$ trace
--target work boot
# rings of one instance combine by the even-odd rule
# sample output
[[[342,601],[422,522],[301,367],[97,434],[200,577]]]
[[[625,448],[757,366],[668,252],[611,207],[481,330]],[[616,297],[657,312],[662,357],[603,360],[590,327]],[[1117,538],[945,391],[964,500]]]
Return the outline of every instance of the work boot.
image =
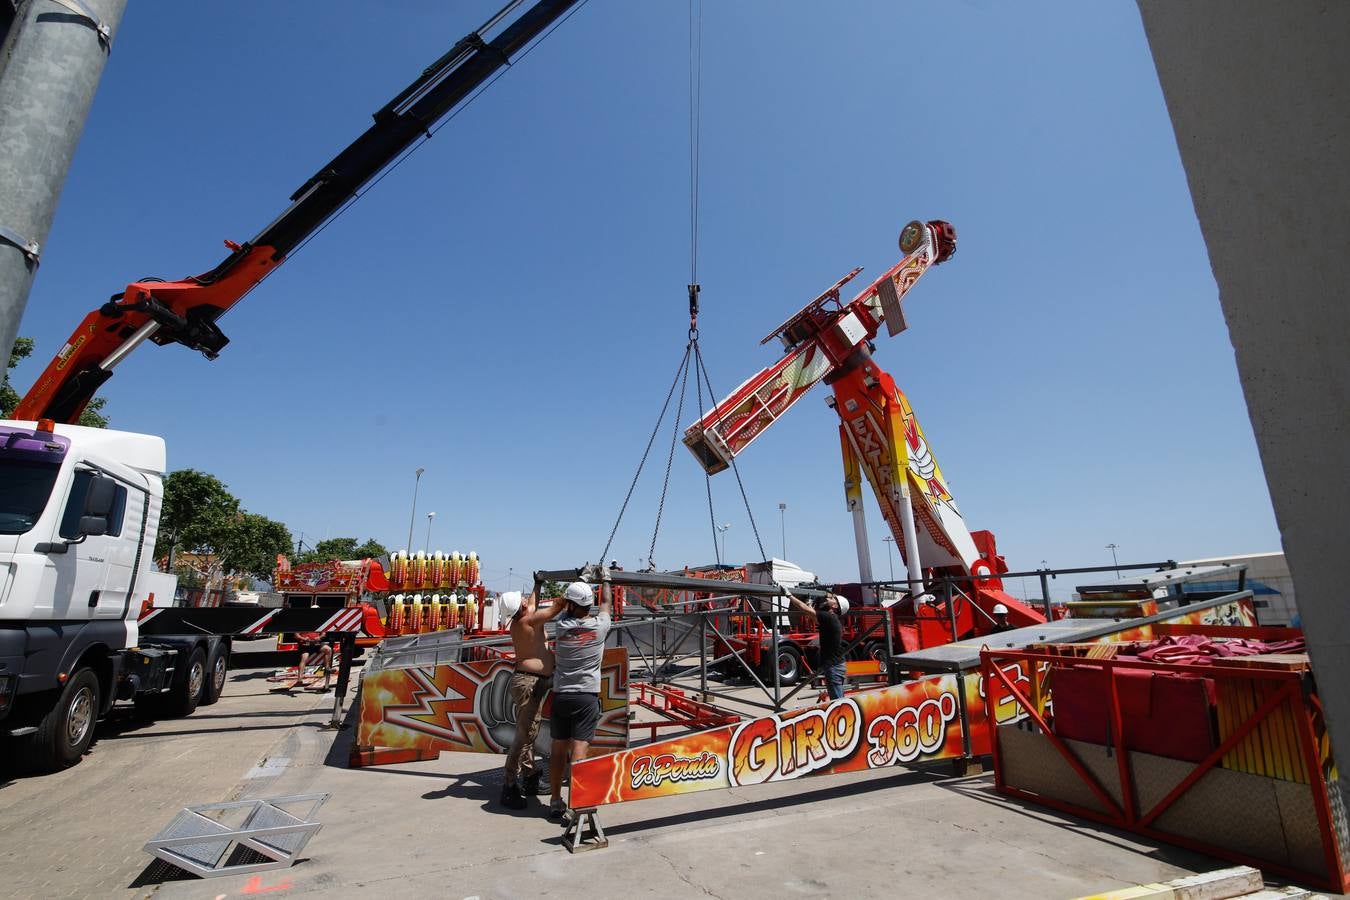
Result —
[[[521,782],[522,790],[525,796],[536,796],[542,793],[551,793],[551,789],[547,786],[541,785],[543,774],[541,771],[535,771],[524,777]]]
[[[525,795],[518,784],[503,784],[500,799],[500,804],[509,809],[522,810],[527,807],[527,800]]]
[[[551,801],[548,816],[551,819],[563,819],[567,812],[567,804],[560,798]]]

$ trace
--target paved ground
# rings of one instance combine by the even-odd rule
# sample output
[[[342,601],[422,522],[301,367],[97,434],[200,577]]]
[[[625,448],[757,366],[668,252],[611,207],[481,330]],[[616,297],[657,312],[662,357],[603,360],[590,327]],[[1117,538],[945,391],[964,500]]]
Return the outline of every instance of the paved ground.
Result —
[[[994,796],[989,776],[953,780],[900,769],[625,804],[602,811],[610,849],[571,856],[558,846],[560,829],[543,817],[542,806],[520,813],[502,811],[494,802],[500,783],[499,758],[465,754],[425,763],[364,770],[344,768],[350,732],[322,731],[330,706],[318,695],[287,696],[269,693],[264,670],[236,671],[221,703],[187,719],[140,727],[106,726],[94,751],[76,768],[53,776],[0,782],[0,895],[201,898],[318,893],[341,896],[377,891],[384,897],[606,897],[624,894],[653,897],[853,897],[887,893],[903,896],[1070,898],[1113,887],[1165,879],[1221,866],[1217,861],[1090,827]],[[266,797],[314,791],[332,793],[319,815],[324,827],[308,846],[305,860],[288,871],[220,879],[136,884],[150,859],[139,848],[182,805],[243,797]]]
[[[111,719],[100,724],[92,750],[79,765],[58,774],[16,777],[8,759],[0,757],[0,896],[29,897],[68,896],[108,897],[129,886],[149,861],[141,846],[183,805],[227,799],[247,786],[244,777],[274,745],[283,744],[298,730],[316,730],[323,718],[308,715],[314,710],[331,711],[332,698],[313,693],[279,694],[270,692],[269,669],[236,669],[219,703],[198,709],[190,718],[146,723],[118,710]]]

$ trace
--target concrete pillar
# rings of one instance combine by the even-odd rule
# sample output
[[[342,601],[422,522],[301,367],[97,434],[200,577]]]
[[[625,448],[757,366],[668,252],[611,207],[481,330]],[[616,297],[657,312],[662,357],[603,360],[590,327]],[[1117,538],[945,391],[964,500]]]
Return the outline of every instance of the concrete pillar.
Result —
[[[0,360],[8,360],[70,163],[127,0],[27,0],[19,4],[0,50]]]
[[[1350,797],[1350,595],[1346,587],[1346,541],[1350,517],[1350,185],[1350,4],[1317,0],[1137,0],[1217,283],[1249,412],[1289,564],[1340,771],[1343,796]],[[1159,221],[1149,240],[1166,240],[1169,223]]]

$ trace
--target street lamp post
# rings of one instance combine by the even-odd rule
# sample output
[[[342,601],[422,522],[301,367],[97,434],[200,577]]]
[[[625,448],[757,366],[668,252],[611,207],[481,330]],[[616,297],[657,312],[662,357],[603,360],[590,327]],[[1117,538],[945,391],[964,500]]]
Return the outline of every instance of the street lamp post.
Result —
[[[435,511],[427,513],[427,526],[426,543],[424,549],[424,551],[428,557],[430,556],[429,541],[432,523],[436,515]]]
[[[725,535],[727,530],[731,527],[731,523],[725,523],[716,527],[721,536],[721,555],[722,561],[725,565],[726,560],[725,543]]]
[[[781,545],[781,551],[784,560],[787,560],[785,530],[785,512],[787,507],[785,502],[780,502],[778,506],[780,513],[780,525],[782,542]]]
[[[894,537],[891,535],[884,535],[882,539],[887,545],[888,549],[888,567],[890,575],[890,580],[894,582],[892,547],[894,543]]]
[[[1118,579],[1120,576],[1118,565],[1118,561],[1116,555],[1116,550],[1118,546],[1114,543],[1110,543],[1105,547],[1111,551],[1113,560],[1113,566],[1117,568],[1115,570]]]
[[[410,513],[410,522],[406,550],[409,556],[413,555],[411,542],[413,538],[413,529],[415,518],[415,514],[418,491],[420,484],[420,478],[426,470],[422,467],[418,467],[415,471],[415,484],[412,505],[412,509]]]

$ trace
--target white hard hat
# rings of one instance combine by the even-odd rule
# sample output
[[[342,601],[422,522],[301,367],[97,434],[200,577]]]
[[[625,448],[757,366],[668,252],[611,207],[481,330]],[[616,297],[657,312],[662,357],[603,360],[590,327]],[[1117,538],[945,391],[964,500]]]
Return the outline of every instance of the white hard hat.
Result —
[[[848,599],[839,595],[834,595],[836,601],[838,605],[840,615],[845,615],[848,613],[850,606]]]
[[[565,592],[565,599],[569,602],[581,606],[589,606],[593,600],[593,590],[591,586],[582,582],[574,582],[569,584]]]
[[[997,603],[992,609],[992,613],[995,615],[1007,615],[1009,612],[1008,608],[1003,603]]]
[[[502,621],[511,621],[522,607],[522,593],[519,591],[508,591],[501,594],[499,600],[500,617]]]

